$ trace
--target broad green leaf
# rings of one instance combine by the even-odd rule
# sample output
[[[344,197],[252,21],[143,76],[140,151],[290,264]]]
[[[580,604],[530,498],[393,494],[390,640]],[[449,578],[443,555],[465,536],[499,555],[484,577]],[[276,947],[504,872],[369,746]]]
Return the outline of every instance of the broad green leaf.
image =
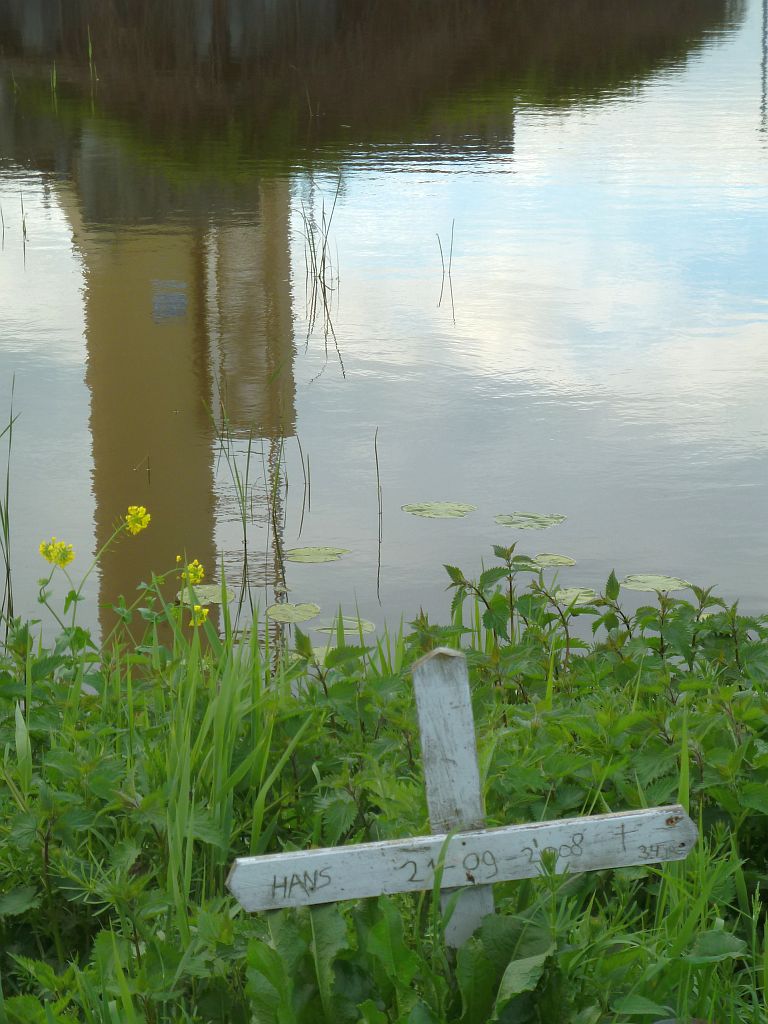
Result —
[[[309,908],[312,937],[311,950],[315,967],[315,972],[324,1014],[327,1024],[335,1024],[332,1005],[332,999],[334,979],[334,962],[340,952],[348,947],[346,924],[337,907],[333,903],[325,906]]]
[[[714,929],[697,936],[692,951],[682,958],[692,964],[700,965],[713,963],[743,957],[748,946],[746,942],[731,933],[721,929]]]
[[[413,515],[430,518],[457,518],[466,516],[467,512],[476,511],[477,505],[450,502],[438,501],[436,502],[428,502],[408,504],[401,506],[402,510]]]
[[[246,974],[247,980],[246,990],[248,995],[252,1020],[257,1024],[273,1024],[277,1021],[295,1021],[292,1011],[293,982],[284,962],[279,953],[264,942],[253,940],[248,945]]]
[[[360,1024],[388,1024],[389,1020],[388,1016],[383,1012],[377,1008],[375,1003],[370,998],[356,1008],[362,1013]]]
[[[269,606],[266,610],[267,617],[276,622],[283,623],[299,623],[308,621],[316,617],[320,612],[320,606],[314,603],[303,603],[299,604],[281,603]]]
[[[377,903],[382,916],[376,924],[369,930],[367,943],[369,954],[377,958],[384,968],[387,976],[395,982],[398,988],[407,988],[419,970],[420,962],[416,954],[405,945],[403,920],[395,904],[388,897],[381,897]]]
[[[427,1006],[422,1002],[418,1002],[410,1011],[407,1016],[400,1017],[404,1024],[441,1024],[441,1022]]]
[[[617,999],[613,1004],[612,1009],[619,1013],[629,1015],[638,1015],[657,1016],[660,1014],[667,1014],[674,1012],[670,1007],[660,1005],[645,997],[638,995],[630,995]]]
[[[495,517],[495,522],[500,525],[521,529],[531,529],[542,530],[560,524],[566,520],[566,515],[553,513],[545,514],[516,511],[510,514],[499,515]]]
[[[0,918],[8,916],[16,916],[22,914],[38,905],[40,897],[35,888],[29,885],[21,885],[0,896]]]
[[[506,968],[499,987],[494,1008],[496,1017],[513,998],[524,992],[534,990],[542,976],[546,962],[554,950],[553,945],[542,953],[522,959],[513,960]]]
[[[569,606],[576,606],[588,604],[596,600],[597,596],[596,592],[590,588],[575,588],[565,588],[557,590],[554,595],[557,602]]]
[[[605,595],[609,600],[614,601],[618,598],[620,590],[620,585],[614,571],[612,570],[606,583],[605,590]]]
[[[535,556],[534,561],[539,565],[543,567],[563,567],[576,565],[576,561],[571,557],[559,554],[551,553],[540,553]]]
[[[213,583],[208,584],[203,584],[193,585],[191,589],[194,597],[194,601],[190,602],[190,589],[188,585],[177,593],[176,598],[180,603],[197,603],[201,605],[218,604],[222,604],[222,588],[221,584]],[[227,603],[232,602],[235,596],[233,591],[227,587],[225,592],[225,596]]]
[[[691,584],[679,578],[656,574],[634,574],[626,577],[621,582],[621,586],[627,589],[646,592],[667,592],[689,588]]]
[[[462,1009],[461,1024],[487,1024],[496,992],[498,973],[496,968],[478,939],[472,938],[459,949],[457,956],[456,975],[462,1000]]]
[[[743,785],[740,794],[740,802],[742,806],[758,812],[762,814],[768,814],[768,786],[764,784],[752,782]]]
[[[299,563],[305,563],[309,564],[330,562],[340,559],[342,555],[349,553],[349,549],[325,546],[309,546],[289,549],[283,552],[284,560]]]
[[[374,632],[376,628],[374,623],[364,619],[359,619],[355,617],[343,616],[341,620],[341,625],[343,633],[356,635],[361,632],[365,634]],[[335,634],[339,624],[335,622],[316,627],[316,631],[331,634]]]

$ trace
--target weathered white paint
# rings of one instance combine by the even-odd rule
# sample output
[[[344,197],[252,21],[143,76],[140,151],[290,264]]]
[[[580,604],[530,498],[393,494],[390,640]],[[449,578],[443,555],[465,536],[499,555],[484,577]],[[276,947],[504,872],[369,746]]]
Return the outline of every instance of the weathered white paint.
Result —
[[[433,834],[481,829],[486,825],[478,765],[475,733],[466,658],[460,651],[440,647],[415,662],[412,669],[419,724],[430,827]],[[453,947],[461,946],[475,931],[485,916],[494,912],[493,890],[490,885],[479,885],[463,890],[453,902],[454,908],[445,930],[446,943]],[[441,903],[444,913],[452,897],[451,890],[441,892]]]
[[[684,859],[697,840],[697,828],[680,805],[637,811],[512,826],[340,847],[240,858],[234,862],[227,881],[228,888],[246,911],[260,911],[429,889],[434,887],[434,869],[445,846],[445,856],[441,887],[479,886],[536,876],[542,872],[542,855],[550,851],[557,873],[574,873]]]

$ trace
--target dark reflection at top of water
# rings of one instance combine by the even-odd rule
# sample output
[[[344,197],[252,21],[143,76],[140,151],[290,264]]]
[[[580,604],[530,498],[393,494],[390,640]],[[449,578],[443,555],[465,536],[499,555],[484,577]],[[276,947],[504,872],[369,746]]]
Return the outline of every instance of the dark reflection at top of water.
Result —
[[[502,152],[512,146],[514,109],[530,104],[554,107],[632,91],[651,73],[684,63],[693,48],[713,41],[743,18],[743,0],[649,0],[629,6],[616,0],[560,0],[544,4],[537,0],[454,0],[389,0],[384,4],[363,0],[230,0],[226,5],[208,0],[67,0],[9,0],[0,12],[0,52],[22,76],[36,62],[48,78],[52,61],[56,62],[59,102],[78,94],[98,108],[129,120],[140,116],[142,134],[162,141],[162,151],[214,174],[244,158],[288,164],[316,160],[321,149],[333,159],[360,145],[414,147],[414,155],[442,152]],[[223,152],[195,149],[207,138],[226,144]]]

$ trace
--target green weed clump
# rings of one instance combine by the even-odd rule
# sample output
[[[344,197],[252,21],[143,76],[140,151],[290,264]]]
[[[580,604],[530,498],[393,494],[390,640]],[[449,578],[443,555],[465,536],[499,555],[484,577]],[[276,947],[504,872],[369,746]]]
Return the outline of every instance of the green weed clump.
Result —
[[[650,1021],[765,1022],[768,974],[764,897],[768,855],[768,618],[743,616],[708,591],[693,587],[691,602],[660,592],[633,613],[624,610],[613,573],[601,593],[555,589],[541,564],[509,548],[494,549],[500,563],[472,579],[447,566],[454,595],[452,622],[437,626],[421,615],[406,632],[346,643],[341,623],[331,649],[319,651],[298,628],[279,645],[256,623],[246,639],[233,631],[225,601],[217,628],[194,602],[202,568],[194,562],[181,569],[184,604],[168,604],[160,577],[145,585],[133,606],[118,606],[119,626],[99,650],[73,619],[61,618],[59,635],[45,644],[28,624],[9,618],[0,671],[0,1022],[233,1022],[237,1024],[529,1024],[599,1024]],[[463,648],[468,656],[489,825],[625,810],[680,800],[700,826],[701,839],[688,861],[496,885],[497,912],[457,954],[445,949],[440,912],[431,895],[390,897],[250,916],[240,910],[224,886],[234,856],[406,836],[429,831],[409,665],[439,644]],[[68,572],[71,550],[52,539],[46,547],[54,572]],[[74,586],[67,599],[74,610],[81,591]]]

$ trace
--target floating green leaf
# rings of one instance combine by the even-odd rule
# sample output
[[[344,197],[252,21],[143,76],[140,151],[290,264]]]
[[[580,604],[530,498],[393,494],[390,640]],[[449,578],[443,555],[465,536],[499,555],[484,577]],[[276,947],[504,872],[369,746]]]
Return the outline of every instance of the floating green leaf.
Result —
[[[559,567],[572,566],[576,565],[576,561],[568,556],[552,553],[542,553],[536,555],[534,561],[539,565],[546,568],[553,567]]]
[[[349,553],[349,549],[340,548],[325,546],[309,546],[289,549],[284,552],[284,560],[299,563],[323,563],[337,560],[344,554]]]
[[[222,604],[222,588],[221,584],[215,583],[209,584],[201,584],[195,585],[191,588],[195,599],[192,603],[197,603],[201,605],[218,604]],[[185,603],[190,603],[190,588],[186,587],[177,593],[176,597],[178,602]],[[227,588],[225,593],[226,601],[230,602],[234,600],[234,593],[231,589]]]
[[[596,592],[590,588],[575,588],[565,588],[557,590],[554,595],[557,602],[568,606],[589,604],[597,598]]]
[[[365,634],[374,632],[376,627],[374,623],[364,619],[360,619],[356,617],[342,616],[341,621],[342,632],[346,634],[352,634],[356,635],[361,632]],[[338,627],[338,619],[332,623],[316,627],[316,631],[331,634],[335,634]]]
[[[500,525],[521,529],[544,529],[560,524],[566,520],[566,516],[554,513],[546,514],[522,512],[517,511],[510,514],[499,515],[495,517],[495,522]]]
[[[299,623],[308,621],[316,617],[320,611],[320,606],[314,603],[307,603],[293,604],[288,602],[270,605],[266,610],[266,615],[273,621],[283,623]]]
[[[638,591],[644,591],[667,592],[689,588],[691,584],[682,579],[665,575],[651,574],[637,574],[628,576],[620,583],[623,588]]]
[[[430,518],[457,518],[466,516],[468,512],[475,511],[477,507],[471,504],[437,501],[408,504],[401,506],[402,510],[413,515]]]

